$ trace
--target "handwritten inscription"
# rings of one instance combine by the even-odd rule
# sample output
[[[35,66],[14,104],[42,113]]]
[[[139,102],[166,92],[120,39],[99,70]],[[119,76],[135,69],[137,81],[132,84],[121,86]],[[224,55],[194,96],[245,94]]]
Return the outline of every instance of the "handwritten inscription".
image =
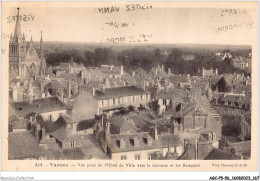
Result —
[[[142,43],[150,41],[151,37],[152,39],[152,34],[147,35],[143,34],[136,36],[122,37],[108,38],[101,40],[101,43],[116,44],[133,43]]]
[[[233,24],[222,26],[216,27],[214,30],[214,32],[218,33],[221,32],[227,32],[227,31],[239,29],[244,28],[250,29],[255,28],[254,23],[255,22],[245,22],[247,23]]]
[[[145,4],[134,4],[126,5],[126,11],[130,11],[141,10],[146,10],[154,8],[153,7],[153,6],[147,3]]]
[[[124,28],[128,27],[128,23],[124,22],[107,22],[104,24],[110,26],[108,27],[119,28]]]
[[[246,14],[247,12],[247,10],[245,9],[222,9],[221,12],[221,16],[226,16],[237,15]]]
[[[12,34],[8,34],[2,33],[1,35],[1,39],[10,39],[11,35]]]
[[[4,49],[1,49],[2,55],[5,55],[6,51],[5,47]]]
[[[143,4],[128,4],[125,6],[125,10],[128,11],[144,10],[152,9],[154,7],[151,4],[147,3]],[[104,7],[98,8],[98,13],[104,14],[111,13],[115,13],[119,12],[120,8],[116,6],[113,6],[109,7]]]
[[[30,14],[26,15],[27,14],[23,15],[20,15],[19,17],[20,21],[34,21],[35,16],[33,15],[35,14]],[[13,20],[15,22],[16,21],[18,17],[16,16],[9,16],[5,19],[7,19],[7,23],[11,23]]]
[[[115,6],[111,6],[113,7],[108,7],[98,8],[98,12],[103,14],[104,13],[108,13],[119,12],[119,7]]]

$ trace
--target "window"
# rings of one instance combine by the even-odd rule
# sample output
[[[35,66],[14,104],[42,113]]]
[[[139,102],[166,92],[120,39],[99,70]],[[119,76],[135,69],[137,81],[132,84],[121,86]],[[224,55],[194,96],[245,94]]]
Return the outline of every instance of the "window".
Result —
[[[213,141],[216,140],[216,134],[217,133],[213,132]]]
[[[70,144],[71,148],[75,147],[75,142],[70,142]]]
[[[101,104],[102,108],[104,105],[104,101],[102,99]]]
[[[135,160],[140,160],[140,154],[136,154],[135,156]]]
[[[166,99],[163,99],[163,105],[166,105]]]
[[[135,102],[135,96],[133,96],[133,102]]]
[[[117,104],[116,103],[116,100],[114,98],[113,100],[113,105]]]
[[[209,141],[212,141],[212,134],[210,132],[208,135]]]
[[[148,159],[151,160],[152,160],[152,154],[148,154]]]
[[[122,155],[121,158],[121,160],[126,160],[127,158],[127,156],[126,155]]]

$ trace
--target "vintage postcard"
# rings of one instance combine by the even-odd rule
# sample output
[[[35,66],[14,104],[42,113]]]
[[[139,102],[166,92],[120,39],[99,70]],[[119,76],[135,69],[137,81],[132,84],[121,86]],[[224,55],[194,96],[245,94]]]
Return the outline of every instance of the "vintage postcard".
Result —
[[[2,2],[1,37],[2,51],[2,106],[1,129],[2,171],[254,171],[258,170],[258,137],[257,133],[258,81],[257,71],[258,61],[257,37],[258,25],[258,2],[155,2],[140,1],[136,2]]]

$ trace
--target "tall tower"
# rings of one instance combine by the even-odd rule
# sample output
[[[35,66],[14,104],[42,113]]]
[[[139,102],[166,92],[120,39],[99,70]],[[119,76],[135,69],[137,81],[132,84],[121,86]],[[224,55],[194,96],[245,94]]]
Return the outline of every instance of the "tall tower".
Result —
[[[44,57],[43,50],[43,45],[42,34],[42,30],[41,32],[41,36],[39,50],[39,57],[42,58]]]
[[[19,6],[17,9],[18,11],[14,33],[14,36],[11,36],[9,43],[9,69],[10,81],[12,78],[16,78],[17,76],[21,77],[21,69],[20,62],[21,62],[25,61],[26,53],[26,46],[24,34],[22,36],[20,23]]]

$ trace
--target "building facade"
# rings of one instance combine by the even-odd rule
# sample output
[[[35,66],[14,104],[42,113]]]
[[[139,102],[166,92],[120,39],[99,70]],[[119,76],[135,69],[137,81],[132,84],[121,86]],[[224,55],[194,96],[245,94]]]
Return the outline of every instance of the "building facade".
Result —
[[[25,36],[21,31],[20,21],[19,8],[18,9],[17,19],[13,36],[11,36],[9,43],[9,66],[10,80],[17,78],[24,80],[32,78],[36,79],[37,77],[46,75],[45,74],[47,69],[46,64],[43,52],[43,48],[42,35],[41,36],[40,44],[39,48],[35,48],[34,44],[33,43],[32,36],[28,47],[26,40],[25,41]]]

